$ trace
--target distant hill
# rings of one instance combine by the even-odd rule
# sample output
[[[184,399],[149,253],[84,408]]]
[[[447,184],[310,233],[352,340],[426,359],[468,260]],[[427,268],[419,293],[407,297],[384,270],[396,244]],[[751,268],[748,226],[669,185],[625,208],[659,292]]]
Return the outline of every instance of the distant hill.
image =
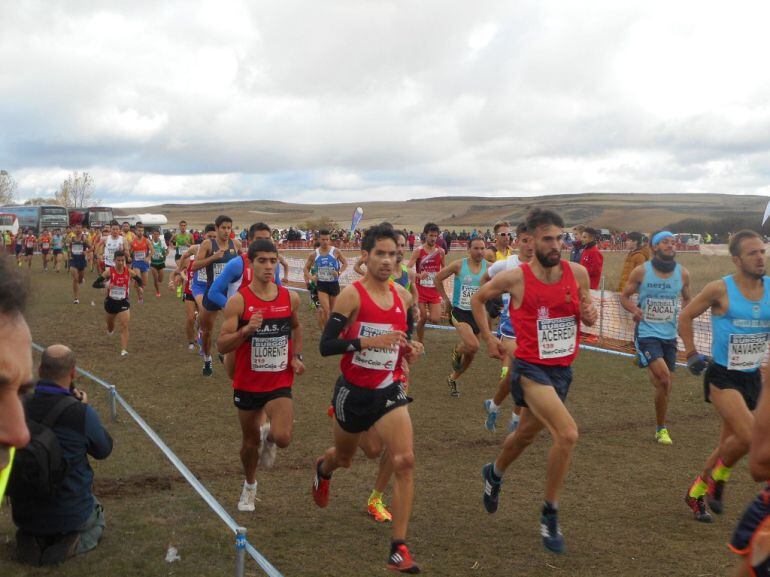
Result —
[[[382,201],[334,204],[298,204],[269,200],[250,200],[224,203],[186,204],[168,204],[119,211],[126,214],[132,211],[160,213],[167,215],[170,224],[185,218],[192,227],[197,228],[213,220],[218,214],[227,214],[234,218],[236,226],[242,227],[260,219],[273,226],[285,227],[295,226],[311,219],[329,217],[343,227],[348,227],[355,207],[360,206],[364,209],[363,226],[386,220],[399,227],[416,230],[429,221],[454,229],[487,228],[500,219],[519,222],[532,207],[548,208],[560,212],[569,227],[579,224],[611,229],[651,231],[685,219],[716,219],[728,217],[756,219],[759,225],[768,197],[713,194],[625,194],[591,193],[587,194],[513,198],[459,197],[440,197],[399,202]]]

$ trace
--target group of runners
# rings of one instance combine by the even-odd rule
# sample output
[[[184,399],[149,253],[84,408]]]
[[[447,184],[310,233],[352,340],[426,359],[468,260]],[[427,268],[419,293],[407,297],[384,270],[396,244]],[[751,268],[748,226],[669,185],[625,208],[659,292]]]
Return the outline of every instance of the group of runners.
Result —
[[[331,401],[334,445],[316,460],[311,494],[318,507],[328,506],[331,477],[338,468],[349,468],[358,449],[381,463],[367,509],[376,520],[393,522],[388,568],[407,573],[419,573],[406,542],[413,497],[415,463],[408,393],[410,368],[425,351],[425,324],[441,322],[443,300],[459,339],[450,356],[449,395],[460,397],[460,381],[484,343],[489,355],[501,361],[501,371],[484,403],[484,427],[495,432],[498,414],[508,395],[514,401],[507,435],[495,459],[482,467],[483,505],[490,514],[496,512],[506,471],[546,428],[551,436],[539,530],[545,548],[558,554],[566,549],[559,522],[559,499],[578,437],[578,427],[565,404],[573,379],[572,365],[579,352],[580,325],[593,326],[598,317],[585,267],[562,259],[564,223],[558,213],[535,208],[514,230],[506,221],[494,225],[495,243],[490,248],[481,238],[468,241],[466,256],[448,263],[444,252],[436,243],[440,228],[431,222],[424,227],[424,244],[404,263],[407,239],[387,223],[371,227],[364,236],[354,270],[361,277],[342,288],[339,280],[349,263],[331,243],[328,231],[321,231],[317,248],[307,257],[303,274],[318,308],[321,356],[341,355],[340,372]],[[655,441],[663,446],[674,443],[666,422],[677,356],[677,335],[683,341],[688,370],[704,377],[704,398],[716,407],[721,423],[720,438],[684,497],[696,521],[709,522],[724,512],[725,489],[733,466],[751,451],[756,438],[755,414],[762,389],[761,370],[770,342],[770,279],[765,274],[765,244],[752,230],[733,234],[729,247],[736,272],[710,283],[696,296],[691,295],[689,273],[676,259],[674,234],[661,230],[650,237],[654,258],[633,270],[621,297],[622,306],[633,316],[638,364],[647,371],[654,390]],[[196,323],[205,376],[213,375],[212,352],[215,345],[232,387],[242,433],[241,459],[245,478],[237,509],[255,510],[258,467],[271,467],[278,451],[291,443],[293,422],[292,383],[305,370],[298,294],[285,286],[289,268],[271,240],[271,227],[261,222],[250,227],[247,247],[231,237],[232,219],[222,215],[206,228],[205,239],[197,246],[182,226],[170,242],[177,265],[168,283],[185,297],[187,346],[195,350]],[[130,237],[115,224],[97,240],[78,227],[61,242],[68,252],[75,302],[90,253],[100,255],[97,288],[107,281],[105,305],[108,332],[121,325],[121,354],[128,354],[129,286],[134,282],[140,297],[147,282],[147,269],[165,255],[139,226]],[[770,487],[753,502],[737,527],[730,547],[743,555],[745,571],[767,569],[766,551]],[[710,309],[713,340],[709,357],[696,350],[692,321]],[[382,494],[391,477],[394,491],[390,511],[383,502]],[[221,309],[225,318],[215,340],[215,319]],[[453,277],[453,294],[447,294],[444,282]]]

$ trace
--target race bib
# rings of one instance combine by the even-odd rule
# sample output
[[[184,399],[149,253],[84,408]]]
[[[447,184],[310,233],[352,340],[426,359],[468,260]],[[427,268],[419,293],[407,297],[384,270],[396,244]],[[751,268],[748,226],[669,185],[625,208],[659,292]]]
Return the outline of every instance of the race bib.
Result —
[[[207,283],[208,281],[207,272],[205,268],[202,268],[197,271],[196,281],[200,283]]]
[[[136,251],[134,254],[134,259],[137,260],[144,260],[146,256],[146,253],[143,251]]]
[[[542,359],[552,359],[570,356],[574,353],[576,344],[577,324],[574,316],[549,319],[537,319],[537,325],[539,356]]]
[[[125,287],[114,286],[109,288],[109,297],[115,300],[122,300],[126,298],[127,294],[127,288]]]
[[[221,275],[225,267],[226,263],[214,263],[213,268],[214,275],[214,279]]]
[[[732,334],[729,336],[728,351],[728,370],[753,370],[758,369],[767,352],[768,344],[770,341],[770,333],[759,333],[755,334]]]
[[[50,243],[44,242],[42,244],[42,249],[47,250],[50,248]]]
[[[479,290],[480,286],[470,286],[462,285],[461,287],[459,303],[459,308],[466,310],[471,310],[471,299],[474,294]]]
[[[83,244],[79,243],[73,243],[71,246],[71,252],[73,256],[78,256],[82,255],[84,251]]]
[[[286,370],[289,362],[289,338],[285,335],[270,337],[263,337],[253,336],[251,343],[251,370],[261,372],[278,372]]]
[[[673,299],[659,299],[647,298],[645,302],[644,316],[643,317],[646,322],[653,323],[669,323],[675,321],[677,309],[677,302]]]
[[[333,282],[338,279],[334,276],[334,269],[331,267],[320,267],[318,270],[318,281],[325,282]]]
[[[187,248],[187,247],[176,246],[176,255],[180,257],[183,256],[184,253]]]
[[[352,359],[352,364],[365,368],[375,370],[382,370],[391,371],[395,369],[398,361],[399,350],[396,346],[392,348],[368,348],[360,351],[356,351]],[[381,323],[361,323],[358,338],[373,337],[394,331],[392,325]]]
[[[431,288],[435,287],[435,278],[436,272],[427,272],[425,277],[420,282],[421,286]]]

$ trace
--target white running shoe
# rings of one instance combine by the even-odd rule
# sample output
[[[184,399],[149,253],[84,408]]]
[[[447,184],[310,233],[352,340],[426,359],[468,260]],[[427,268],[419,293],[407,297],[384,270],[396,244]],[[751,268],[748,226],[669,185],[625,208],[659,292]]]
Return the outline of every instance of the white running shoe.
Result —
[[[269,469],[273,467],[276,459],[277,445],[273,442],[268,442],[267,437],[270,431],[270,423],[266,423],[260,428],[261,440],[261,446],[259,460],[259,465],[265,469]]]
[[[256,480],[253,488],[247,487],[245,480],[239,502],[237,507],[239,511],[250,512],[255,511],[255,503],[257,491],[257,484]]]
[[[190,351],[194,351],[195,349],[196,348],[194,343],[190,343],[188,344],[188,348]]]
[[[120,352],[121,357],[125,357],[129,354],[127,350],[123,349],[125,350],[121,350],[121,354]]]
[[[79,304],[79,299],[74,299],[73,302],[73,304]]]

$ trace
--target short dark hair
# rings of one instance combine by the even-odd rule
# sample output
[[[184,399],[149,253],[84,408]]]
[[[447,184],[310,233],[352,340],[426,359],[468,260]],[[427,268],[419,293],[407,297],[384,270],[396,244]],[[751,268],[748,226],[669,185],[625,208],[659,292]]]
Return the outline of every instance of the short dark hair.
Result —
[[[554,211],[546,209],[535,208],[528,213],[526,217],[526,225],[528,230],[533,234],[534,234],[537,228],[542,226],[551,225],[563,228],[564,226],[564,222],[560,215]]]
[[[732,235],[728,245],[730,256],[740,256],[741,246],[743,240],[752,238],[756,238],[762,240],[762,237],[755,231],[747,229],[743,229]]]
[[[113,226],[121,226],[118,222],[117,220],[112,220],[110,223],[110,227]]]
[[[187,222],[184,220],[181,220],[179,223],[180,225],[185,224],[186,226]]]
[[[529,231],[526,222],[521,222],[517,225],[516,229],[516,233],[517,237],[523,234],[527,234]]]
[[[249,244],[247,256],[250,261],[254,259],[257,253],[264,252],[277,254],[277,250],[275,246],[272,241],[265,239],[259,239],[254,241]]]
[[[138,222],[135,224],[135,228],[140,227],[144,228],[144,226],[142,222]]]
[[[372,250],[378,240],[387,239],[393,240],[394,244],[398,245],[396,233],[393,228],[389,223],[381,223],[371,227],[366,231],[361,244],[361,249],[368,252]]]
[[[258,222],[251,225],[248,232],[248,238],[251,239],[257,232],[262,231],[266,231],[270,234],[272,232],[270,227],[266,223],[262,222]]]
[[[473,242],[477,241],[482,242],[485,246],[486,248],[486,242],[483,237],[479,236],[475,237],[468,240],[467,247],[470,249],[473,243]]]
[[[17,266],[15,261],[8,257],[0,255],[0,312],[7,315],[12,316],[23,314],[26,306],[29,289],[29,280],[22,274]]]
[[[60,355],[51,355],[50,350],[51,346],[43,351],[38,373],[40,378],[42,379],[55,381],[68,375],[76,365],[76,358],[74,353],[70,349],[66,354]]]
[[[440,229],[437,224],[430,222],[426,223],[423,230],[423,234],[433,233],[431,232],[440,233]]]
[[[321,229],[319,232],[319,236],[330,235],[330,231],[327,229]]]
[[[117,258],[121,257],[125,258],[126,255],[124,250],[116,250],[114,254],[113,259],[117,259]]]
[[[224,223],[228,222],[231,224],[233,223],[232,219],[228,216],[224,215],[219,215],[215,220],[214,224],[217,229]]]
[[[206,225],[204,230],[204,234],[209,232],[216,231],[217,226],[213,223],[210,223]]]
[[[626,238],[629,240],[637,242],[637,243],[641,243],[643,238],[643,235],[639,232],[634,231],[629,233],[628,234]]]
[[[592,236],[595,240],[596,239],[600,236],[600,234],[598,230],[592,227],[586,227],[583,232],[588,234]]]
[[[510,223],[507,221],[503,220],[495,223],[493,227],[493,233],[497,233],[499,229],[505,227],[510,228]]]

